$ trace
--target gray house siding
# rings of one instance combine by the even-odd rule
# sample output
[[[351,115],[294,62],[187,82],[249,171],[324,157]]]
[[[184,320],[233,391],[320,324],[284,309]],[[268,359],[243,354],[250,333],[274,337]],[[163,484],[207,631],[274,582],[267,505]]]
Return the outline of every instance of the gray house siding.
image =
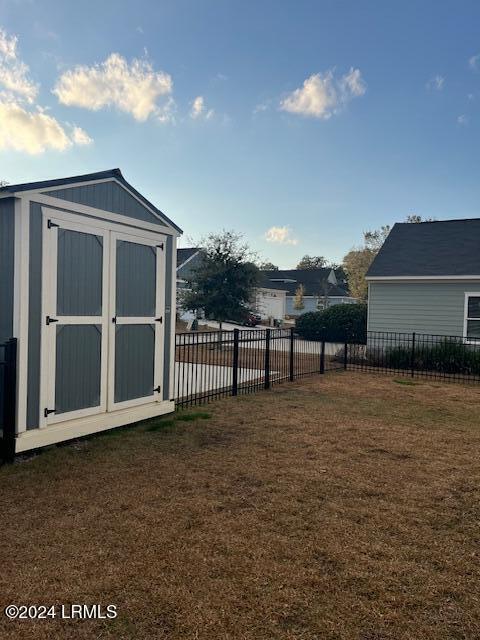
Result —
[[[371,282],[369,286],[368,317],[368,329],[372,331],[418,333],[440,335],[463,336],[465,293],[480,291],[480,278],[478,281],[458,282]]]
[[[13,333],[14,276],[14,247],[15,223],[14,212],[15,202],[13,198],[9,198],[0,200],[0,342],[12,337]]]
[[[136,199],[114,181],[101,183],[53,190],[44,192],[45,195],[77,203],[152,223],[162,226],[166,226],[159,218],[154,215]]]

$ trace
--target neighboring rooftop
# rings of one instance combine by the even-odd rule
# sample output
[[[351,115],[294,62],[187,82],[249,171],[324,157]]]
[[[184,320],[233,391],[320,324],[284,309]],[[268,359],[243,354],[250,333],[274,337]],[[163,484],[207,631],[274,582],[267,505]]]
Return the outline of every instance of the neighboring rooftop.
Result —
[[[321,296],[325,295],[325,288],[327,285],[327,291],[329,296],[349,296],[348,292],[337,284],[335,274],[331,268],[310,269],[276,270],[261,271],[261,279],[260,286],[266,288],[283,290],[287,291],[287,295],[294,295],[300,285],[304,285],[304,296]]]
[[[466,219],[417,223],[399,223],[395,224],[367,273],[367,277],[388,277],[467,276],[480,276],[480,219]]]
[[[114,169],[68,177],[34,182],[9,185],[0,188],[0,194],[5,193],[15,193],[23,191],[40,190],[94,181],[111,179],[117,181],[137,197],[141,202],[152,210],[158,215],[162,217],[173,227],[182,234],[182,230],[161,211],[125,180],[119,168]]]
[[[189,248],[181,248],[177,249],[177,269],[182,266],[185,262],[191,258],[200,251],[200,247],[191,247]]]

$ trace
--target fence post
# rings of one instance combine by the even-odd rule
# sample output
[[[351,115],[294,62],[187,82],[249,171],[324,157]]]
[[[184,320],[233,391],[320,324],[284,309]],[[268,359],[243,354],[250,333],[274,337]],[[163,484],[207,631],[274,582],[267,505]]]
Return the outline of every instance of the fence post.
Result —
[[[289,363],[289,379],[290,381],[294,381],[294,327],[290,327],[290,340]]]
[[[238,371],[239,349],[239,329],[235,328],[233,333],[234,335],[233,356],[233,360],[232,383],[232,395],[237,397],[238,391]]]
[[[348,344],[349,343],[345,342],[344,347],[344,351],[343,366],[344,370],[347,370],[348,360]]]
[[[13,462],[15,455],[16,425],[16,372],[17,350],[17,340],[12,337],[5,345],[4,392],[3,431],[1,456],[4,462]]]
[[[320,363],[320,374],[324,374],[325,370],[325,340],[323,340],[321,344]]]
[[[271,333],[271,329],[266,329],[265,353],[265,360],[264,383],[264,388],[269,390],[270,386],[270,347]]]
[[[415,347],[416,335],[414,331],[412,334],[411,356],[411,377],[414,377],[415,363]]]

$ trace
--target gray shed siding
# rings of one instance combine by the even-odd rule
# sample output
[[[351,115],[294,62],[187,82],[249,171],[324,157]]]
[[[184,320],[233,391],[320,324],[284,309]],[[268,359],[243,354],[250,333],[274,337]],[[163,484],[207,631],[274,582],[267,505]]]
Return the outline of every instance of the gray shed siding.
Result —
[[[13,198],[9,198],[0,200],[0,343],[13,336],[13,315],[14,293],[14,247],[15,223],[14,212],[15,202]]]
[[[77,203],[141,220],[162,226],[166,226],[160,219],[153,214],[135,198],[128,193],[125,189],[113,181],[107,182],[52,190],[44,192],[45,195]]]
[[[41,205],[33,202],[30,205],[30,246],[29,279],[29,313],[28,336],[28,368],[27,379],[28,383],[27,406],[27,429],[33,429],[38,428],[40,407],[40,359],[41,325],[42,269],[42,226]]]
[[[28,383],[27,408],[27,429],[38,429],[40,409],[40,379],[41,329],[42,319],[41,314],[42,246],[42,205],[31,201],[30,206],[30,244],[29,267],[29,317],[28,340],[28,371],[27,375]],[[165,294],[165,333],[164,356],[164,381],[163,396],[164,400],[169,400],[170,356],[170,343],[172,279],[172,252],[173,240],[171,236],[167,236],[166,249]],[[60,209],[81,216],[78,212],[70,211],[68,207]],[[13,297],[13,261],[12,263],[12,299]],[[90,216],[84,216],[87,224]],[[132,386],[137,382],[132,379]],[[12,262],[13,260],[13,243],[12,245]],[[0,262],[2,259],[3,251],[0,255]],[[160,226],[159,233],[164,230]],[[124,379],[123,384],[127,384]]]
[[[480,292],[480,278],[478,281],[452,282],[372,282],[369,286],[368,315],[368,329],[372,331],[420,333],[438,335],[463,336],[465,292]]]

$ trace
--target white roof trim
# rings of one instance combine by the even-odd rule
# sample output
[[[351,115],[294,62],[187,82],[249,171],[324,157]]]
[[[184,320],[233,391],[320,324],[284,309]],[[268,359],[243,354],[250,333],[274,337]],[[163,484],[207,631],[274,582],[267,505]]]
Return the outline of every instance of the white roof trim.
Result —
[[[453,276],[449,275],[437,276],[374,276],[366,277],[366,282],[376,282],[415,281],[457,281],[480,280],[480,274],[476,275]]]

